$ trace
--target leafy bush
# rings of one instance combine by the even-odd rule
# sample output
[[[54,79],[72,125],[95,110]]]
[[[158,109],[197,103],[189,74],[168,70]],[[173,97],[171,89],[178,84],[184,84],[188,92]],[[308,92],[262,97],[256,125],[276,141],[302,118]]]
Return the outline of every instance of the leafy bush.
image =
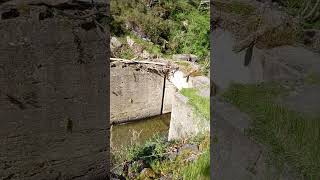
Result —
[[[156,159],[161,160],[165,157],[164,153],[166,152],[166,149],[169,144],[166,140],[165,136],[162,136],[158,134],[156,134],[145,143],[141,145],[134,145],[128,148],[127,151],[127,157],[126,157],[128,161],[136,161],[141,159],[145,161],[148,165],[149,164]]]

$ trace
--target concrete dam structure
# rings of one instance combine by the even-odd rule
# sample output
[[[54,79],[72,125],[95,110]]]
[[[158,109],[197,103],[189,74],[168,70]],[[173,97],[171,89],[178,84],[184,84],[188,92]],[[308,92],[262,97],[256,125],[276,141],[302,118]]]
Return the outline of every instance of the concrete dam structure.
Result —
[[[171,112],[172,106],[172,97],[177,88],[169,81],[165,74],[157,71],[162,69],[164,67],[150,68],[150,65],[146,64],[129,64],[118,62],[113,62],[110,67],[110,86],[111,90],[110,93],[110,122],[111,124],[131,121],[153,116],[159,115]]]
[[[210,80],[203,76],[187,78],[182,72],[173,68],[166,69],[164,65],[156,66],[149,64],[137,63],[129,63],[119,62],[112,62],[110,66],[111,77],[110,106],[110,110],[111,116],[110,123],[114,124],[132,122],[146,118],[167,113],[171,113],[168,140],[185,138],[187,136],[196,134],[202,131],[209,130],[209,121],[203,121],[193,113],[193,109],[188,102],[188,98],[183,96],[179,91],[183,88],[196,88],[205,86],[209,87]],[[209,93],[206,94],[209,98]],[[111,137],[111,142],[113,138]]]

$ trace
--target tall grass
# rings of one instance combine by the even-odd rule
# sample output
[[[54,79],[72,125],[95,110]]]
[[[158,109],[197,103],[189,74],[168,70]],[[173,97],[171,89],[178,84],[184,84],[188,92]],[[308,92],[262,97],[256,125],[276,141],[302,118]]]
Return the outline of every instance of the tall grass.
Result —
[[[308,115],[298,113],[290,110],[285,107],[275,103],[274,99],[281,95],[285,95],[284,90],[279,84],[267,84],[247,85],[233,84],[228,91],[223,94],[224,99],[238,107],[241,111],[248,113],[252,119],[252,128],[248,130],[248,134],[254,137],[259,142],[266,144],[270,147],[271,152],[280,164],[287,163],[303,175],[308,179],[320,179],[320,118],[309,118]]]
[[[198,90],[193,88],[184,88],[179,92],[182,92],[180,93],[188,98],[188,102],[194,109],[194,111],[204,117],[205,119],[210,120],[210,101],[209,97],[206,97],[200,96]]]

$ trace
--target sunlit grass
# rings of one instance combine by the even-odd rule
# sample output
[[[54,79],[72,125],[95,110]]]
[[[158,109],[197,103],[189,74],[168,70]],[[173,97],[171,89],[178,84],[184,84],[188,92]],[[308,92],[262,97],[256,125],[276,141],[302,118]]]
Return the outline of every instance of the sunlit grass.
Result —
[[[204,117],[205,119],[210,120],[210,101],[209,97],[206,97],[200,96],[198,90],[193,88],[185,88],[181,90],[181,94],[187,97],[188,98],[188,102],[194,109],[196,113],[198,113]]]
[[[269,84],[244,85],[236,84],[232,85],[228,91],[223,94],[224,99],[238,107],[242,111],[249,114],[252,119],[252,128],[248,130],[248,135],[252,136],[259,142],[266,144],[270,147],[271,152],[274,156],[274,160],[276,160],[282,164],[285,162],[297,170],[308,179],[320,179],[320,118],[311,118],[306,115],[291,111],[285,107],[275,103],[275,98],[286,94],[285,90],[278,84]]]

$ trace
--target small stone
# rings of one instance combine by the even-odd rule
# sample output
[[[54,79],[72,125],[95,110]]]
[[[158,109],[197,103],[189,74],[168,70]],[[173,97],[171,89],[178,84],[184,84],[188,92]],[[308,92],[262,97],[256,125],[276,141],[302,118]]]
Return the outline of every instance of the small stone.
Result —
[[[120,48],[121,48],[122,44],[116,37],[112,37],[110,40],[110,46],[111,52],[115,52],[116,51]]]
[[[141,172],[140,176],[142,179],[145,178],[155,178],[156,176],[155,172],[151,169],[149,168],[144,168]]]
[[[133,39],[132,40],[129,36],[125,37],[127,38],[127,45],[128,43],[129,47],[133,47],[133,46],[135,43]]]
[[[141,56],[143,57],[141,58],[148,59],[152,56],[145,50],[144,49]]]
[[[111,37],[110,44],[111,42],[111,44],[114,48],[118,48],[122,46],[122,43],[115,37]]]

